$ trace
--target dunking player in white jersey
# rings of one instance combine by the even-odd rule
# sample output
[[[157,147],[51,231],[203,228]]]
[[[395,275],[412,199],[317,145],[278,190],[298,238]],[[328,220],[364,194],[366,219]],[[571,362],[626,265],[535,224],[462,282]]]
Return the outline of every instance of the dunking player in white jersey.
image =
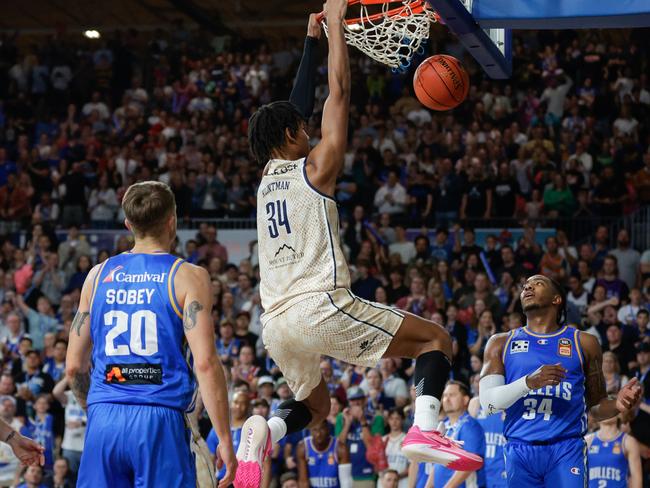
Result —
[[[461,449],[436,431],[441,396],[450,371],[451,339],[442,326],[412,315],[355,297],[350,290],[350,277],[339,240],[339,223],[334,194],[337,176],[342,168],[346,148],[350,87],[350,71],[343,29],[347,0],[328,0],[325,7],[329,36],[328,74],[329,94],[323,110],[320,143],[311,150],[303,116],[291,102],[275,102],[260,108],[250,119],[249,140],[253,154],[265,168],[257,197],[259,262],[260,260],[263,336],[265,346],[284,374],[296,398],[283,402],[269,422],[259,416],[251,417],[244,425],[237,457],[240,462],[235,481],[236,488],[258,488],[261,478],[261,466],[271,447],[285,435],[322,421],[329,412],[329,392],[320,374],[319,360],[322,353],[357,365],[374,366],[383,357],[416,357],[415,378],[417,389],[414,425],[403,442],[403,450],[412,460],[441,463],[453,469],[469,471],[481,468],[482,458]]]

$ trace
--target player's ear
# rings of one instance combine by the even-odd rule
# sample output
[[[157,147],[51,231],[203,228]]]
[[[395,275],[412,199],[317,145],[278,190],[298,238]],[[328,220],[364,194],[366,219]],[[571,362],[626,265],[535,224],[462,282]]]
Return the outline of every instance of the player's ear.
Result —
[[[286,144],[295,144],[297,141],[297,132],[293,134],[290,128],[286,128],[285,131],[285,138]]]
[[[558,306],[562,305],[562,297],[559,295],[555,295],[552,301],[552,304]]]
[[[125,217],[124,222],[124,224],[127,229],[131,232],[133,232],[130,222]]]

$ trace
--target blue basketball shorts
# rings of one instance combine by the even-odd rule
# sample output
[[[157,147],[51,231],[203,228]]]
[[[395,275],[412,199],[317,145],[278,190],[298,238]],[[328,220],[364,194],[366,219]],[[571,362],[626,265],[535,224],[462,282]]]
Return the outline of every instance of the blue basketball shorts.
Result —
[[[77,488],[105,488],[196,487],[195,459],[190,449],[190,431],[186,426],[183,414],[179,411],[165,407],[121,404],[100,403],[89,406],[87,427],[84,447],[79,470]]]
[[[588,481],[587,456],[586,442],[581,438],[571,438],[544,445],[536,445],[529,443],[509,440],[504,447],[505,465],[508,486],[517,488],[532,487],[561,488],[586,488]]]

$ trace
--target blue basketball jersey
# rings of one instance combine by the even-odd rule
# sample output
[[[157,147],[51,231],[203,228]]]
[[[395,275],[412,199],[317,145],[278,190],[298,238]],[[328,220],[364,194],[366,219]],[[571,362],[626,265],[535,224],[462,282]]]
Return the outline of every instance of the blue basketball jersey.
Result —
[[[93,346],[92,357],[91,387],[88,396],[88,404],[103,403],[114,403],[161,406],[184,411],[191,406],[196,386],[191,364],[191,356],[185,340],[181,309],[175,298],[173,279],[183,259],[167,254],[138,254],[124,253],[106,260],[94,282],[90,313],[90,323]]]
[[[311,436],[307,436],[304,440],[308,468],[309,482],[309,487],[320,488],[339,488],[337,447],[337,439],[332,436],[328,448],[324,451],[319,451],[314,447]]]
[[[585,377],[583,369],[583,355],[579,340],[579,330],[565,326],[552,334],[539,334],[529,331],[527,327],[519,328],[510,332],[503,351],[506,383],[511,383],[533,372],[542,365],[552,365],[558,363],[568,371],[563,381],[555,386],[547,386],[530,392],[507,409],[504,425],[504,434],[506,439],[526,442],[539,441],[550,441],[584,436],[587,428],[587,412],[585,398]]]
[[[615,439],[605,442],[600,439],[597,433],[594,437],[588,452],[589,480],[589,488],[624,488],[627,486],[628,466],[628,462],[625,456],[623,444],[625,433],[621,432]]]
[[[503,449],[505,442],[505,438],[503,434],[504,424],[504,412],[499,412],[488,416],[485,411],[481,408],[476,419],[483,429],[485,437],[486,446],[484,460],[484,467],[487,487],[492,488],[503,487],[507,486],[507,479],[505,471],[505,463]]]

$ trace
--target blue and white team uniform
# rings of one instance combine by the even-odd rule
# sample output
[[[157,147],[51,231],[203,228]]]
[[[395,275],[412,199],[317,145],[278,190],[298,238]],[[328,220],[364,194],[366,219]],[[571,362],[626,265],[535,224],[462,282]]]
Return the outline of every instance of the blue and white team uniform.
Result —
[[[191,358],[185,340],[181,309],[175,297],[174,277],[183,260],[168,254],[138,254],[124,253],[104,261],[93,283],[90,311],[90,331],[93,344],[91,382],[88,398],[88,422],[77,487],[187,487],[196,485],[195,464],[190,449],[190,431],[185,422],[184,413],[192,407],[196,386],[191,364]]]
[[[504,488],[507,486],[504,456],[503,451],[505,443],[505,438],[503,434],[505,413],[501,412],[489,415],[481,408],[476,419],[483,429],[485,437],[486,446],[484,460],[484,468],[487,488]]]
[[[504,424],[504,435],[507,441],[504,449],[508,486],[521,488],[530,486],[559,488],[578,487],[583,488],[587,482],[586,444],[583,438],[587,429],[587,410],[585,398],[585,377],[583,369],[583,354],[579,340],[579,330],[564,326],[557,331],[549,334],[533,333],[525,327],[511,331],[505,344],[503,355],[506,383],[511,383],[533,372],[542,365],[561,364],[567,371],[566,377],[556,386],[547,386],[530,392],[507,409]]]
[[[445,435],[448,438],[463,442],[463,448],[467,451],[478,455],[484,458],[486,448],[484,432],[478,421],[465,412],[453,426],[448,418],[444,419]],[[434,487],[443,487],[449,481],[456,471],[450,469],[438,464],[426,463],[419,463],[416,483],[416,488],[424,488],[428,479],[432,469],[434,473]],[[485,478],[484,467],[479,470],[471,473],[469,477],[458,488],[480,488],[485,487]]]
[[[626,434],[622,432],[614,439],[606,442],[601,440],[596,432],[588,452],[589,480],[589,488],[624,488],[627,486],[628,468],[628,462],[625,456],[623,443]]]
[[[337,452],[338,440],[332,436],[329,445],[324,451],[317,450],[313,444],[312,437],[309,436],[304,439],[305,453],[307,460],[309,482],[309,486],[313,488],[339,488],[340,486],[338,475],[338,468],[339,462]]]

